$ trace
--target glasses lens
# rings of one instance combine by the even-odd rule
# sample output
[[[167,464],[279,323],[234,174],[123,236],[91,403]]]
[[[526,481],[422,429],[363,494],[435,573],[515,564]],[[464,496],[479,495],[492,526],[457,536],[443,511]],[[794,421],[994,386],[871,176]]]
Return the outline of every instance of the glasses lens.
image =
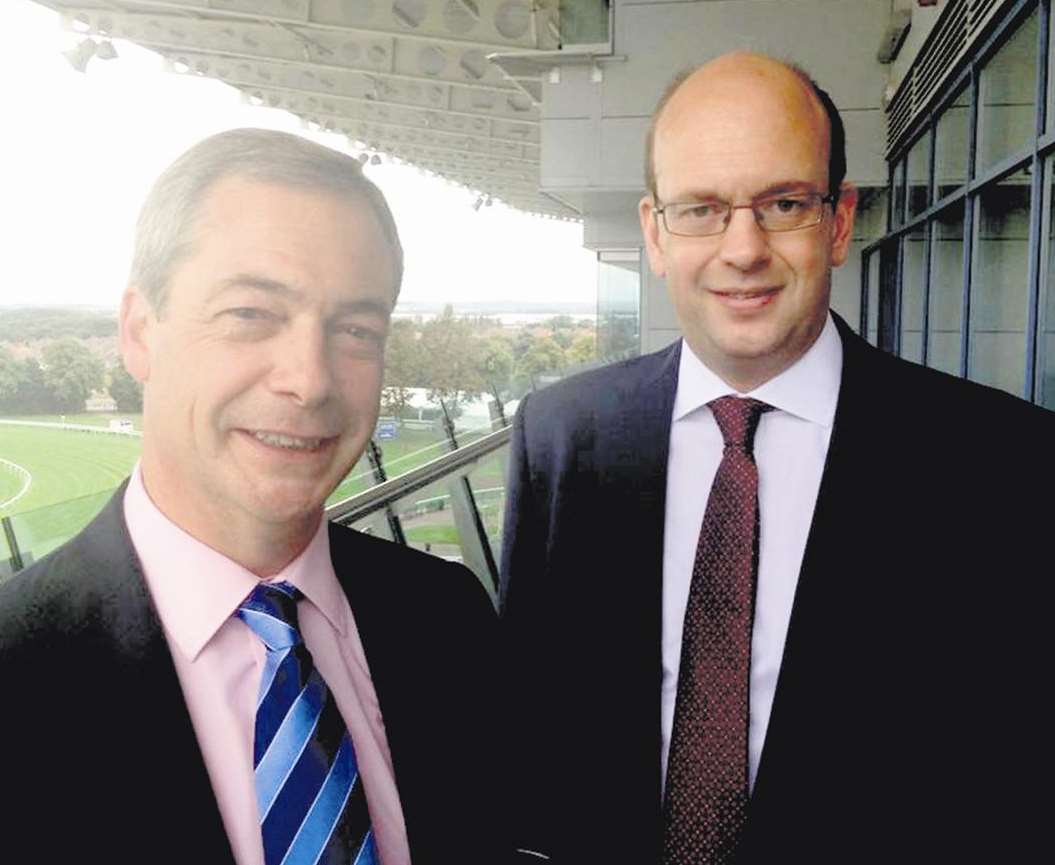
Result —
[[[820,221],[823,204],[822,196],[814,194],[807,195],[784,196],[762,199],[754,203],[753,209],[760,224],[768,231],[788,231],[815,224]]]
[[[721,233],[724,229],[725,219],[729,206],[722,201],[703,201],[699,202],[677,203],[667,205],[664,211],[668,230],[676,234],[695,236]]]

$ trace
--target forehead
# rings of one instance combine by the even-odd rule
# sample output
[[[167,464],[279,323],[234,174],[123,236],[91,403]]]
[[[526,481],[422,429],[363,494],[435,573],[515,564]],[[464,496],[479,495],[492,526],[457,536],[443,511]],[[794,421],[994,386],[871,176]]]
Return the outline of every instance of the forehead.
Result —
[[[734,196],[751,195],[777,184],[802,183],[822,189],[827,183],[829,137],[827,117],[806,83],[787,69],[740,64],[713,70],[705,67],[688,79],[670,100],[657,121],[653,155],[659,198],[702,192]]]
[[[333,194],[326,191],[232,176],[217,181],[204,195],[191,227],[192,258],[214,270],[274,270],[276,279],[297,279],[311,284],[385,282],[390,290],[394,280],[394,257],[381,227],[366,197]]]

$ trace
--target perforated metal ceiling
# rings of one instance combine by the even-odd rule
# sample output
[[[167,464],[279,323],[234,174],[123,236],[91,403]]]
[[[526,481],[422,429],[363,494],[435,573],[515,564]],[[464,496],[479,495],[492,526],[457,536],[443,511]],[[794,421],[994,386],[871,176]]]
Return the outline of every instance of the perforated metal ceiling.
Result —
[[[508,78],[486,58],[491,52],[552,51],[558,49],[558,0],[174,0],[95,0],[91,2],[37,1],[65,13],[68,21],[91,35],[127,39],[165,55],[179,73],[209,76],[241,89],[256,104],[284,108],[325,128],[341,132],[365,148],[396,157],[530,212],[574,217],[572,210],[539,192],[540,131],[537,80]]]

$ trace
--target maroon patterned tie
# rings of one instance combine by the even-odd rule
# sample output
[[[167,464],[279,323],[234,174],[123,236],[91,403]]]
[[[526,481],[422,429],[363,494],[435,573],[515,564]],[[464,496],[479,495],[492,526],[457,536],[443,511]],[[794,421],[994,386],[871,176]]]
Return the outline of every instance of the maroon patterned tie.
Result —
[[[753,454],[753,440],[761,414],[770,407],[758,401],[729,396],[708,403],[724,438],[724,451],[709,496],[699,538],[685,616],[674,720],[667,770],[664,809],[663,865],[715,865],[732,862],[746,817],[748,798],[748,715],[750,662],[758,536],[758,473]]]

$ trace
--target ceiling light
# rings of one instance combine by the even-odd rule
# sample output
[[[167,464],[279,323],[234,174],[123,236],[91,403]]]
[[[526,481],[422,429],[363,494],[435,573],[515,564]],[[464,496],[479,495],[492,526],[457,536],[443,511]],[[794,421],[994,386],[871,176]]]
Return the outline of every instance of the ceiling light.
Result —
[[[118,58],[118,54],[113,44],[110,40],[104,40],[97,45],[94,53],[96,57],[102,60],[110,60]]]
[[[62,52],[64,56],[75,70],[82,73],[86,72],[88,63],[95,54],[97,49],[96,43],[91,39],[83,39],[75,48]]]

